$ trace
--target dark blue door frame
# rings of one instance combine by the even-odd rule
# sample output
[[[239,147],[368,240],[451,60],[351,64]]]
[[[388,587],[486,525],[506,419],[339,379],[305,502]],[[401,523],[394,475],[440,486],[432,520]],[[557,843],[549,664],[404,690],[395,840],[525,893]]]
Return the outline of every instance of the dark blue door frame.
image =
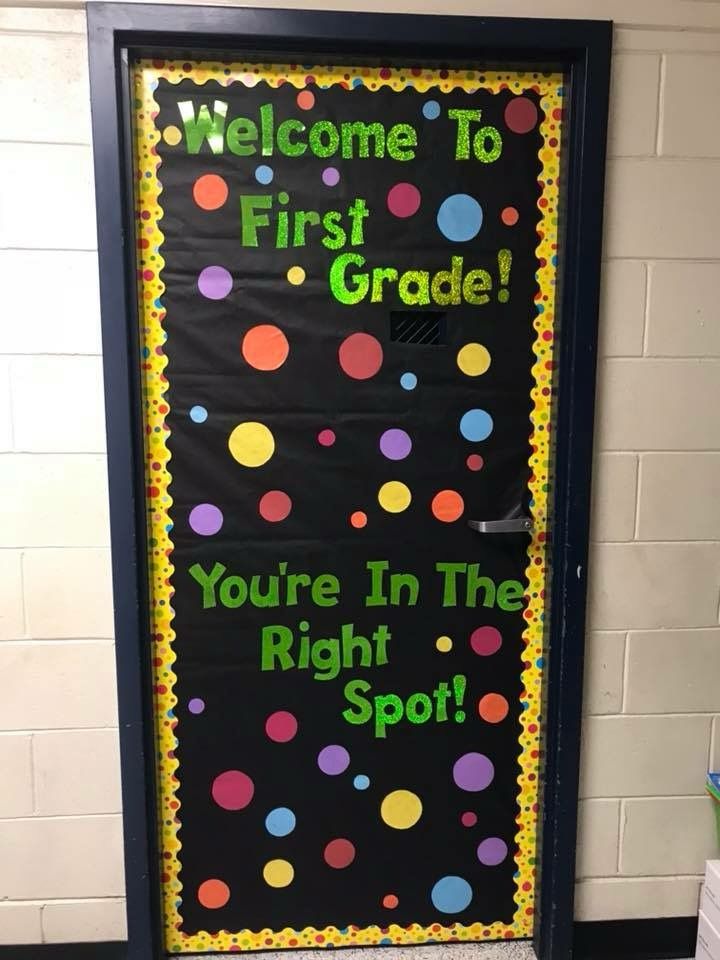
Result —
[[[154,755],[145,556],[142,445],[138,397],[134,243],[128,62],[130,54],[167,57],[170,51],[234,50],[251,57],[266,52],[323,56],[344,55],[457,63],[496,62],[562,69],[568,77],[568,134],[564,146],[559,382],[556,404],[553,536],[550,554],[551,596],[545,712],[544,781],[538,864],[539,878],[534,946],[539,960],[570,960],[573,956],[573,910],[589,516],[605,151],[612,26],[603,21],[393,15],[210,7],[92,3],[87,6],[101,294],[124,821],[126,883],[129,938],[126,960],[158,960],[162,956],[154,783]]]

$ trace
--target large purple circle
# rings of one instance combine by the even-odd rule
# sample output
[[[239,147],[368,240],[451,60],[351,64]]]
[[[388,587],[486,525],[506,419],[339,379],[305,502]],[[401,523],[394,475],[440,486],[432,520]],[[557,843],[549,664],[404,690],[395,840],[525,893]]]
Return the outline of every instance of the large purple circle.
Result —
[[[207,503],[203,503],[196,506],[190,511],[189,518],[189,524],[192,530],[197,534],[203,536],[210,536],[216,534],[221,528],[223,524],[223,515],[221,511],[217,506]]]
[[[380,449],[384,456],[390,460],[397,461],[404,459],[408,456],[412,448],[412,442],[410,437],[404,430],[397,428],[393,428],[385,431],[382,435],[379,442]]]
[[[211,265],[203,269],[199,274],[197,283],[200,293],[208,299],[217,300],[223,299],[229,294],[232,289],[233,282],[232,277],[227,269],[219,265]]]
[[[475,752],[469,752],[460,757],[455,763],[453,769],[453,779],[458,787],[469,792],[478,792],[487,788],[494,778],[494,766],[488,757],[483,754]]]
[[[348,752],[343,746],[337,745],[328,745],[319,752],[317,760],[320,770],[327,775],[334,776],[341,774],[346,770],[350,762],[350,757]]]
[[[487,866],[497,866],[506,859],[508,852],[507,844],[500,837],[491,837],[482,841],[477,848],[477,855],[480,862]]]

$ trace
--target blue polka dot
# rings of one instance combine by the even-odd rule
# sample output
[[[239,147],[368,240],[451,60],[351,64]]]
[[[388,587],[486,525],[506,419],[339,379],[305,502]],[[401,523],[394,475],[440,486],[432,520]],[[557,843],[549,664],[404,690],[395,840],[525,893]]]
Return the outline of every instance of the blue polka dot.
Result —
[[[370,782],[369,778],[365,775],[358,775],[354,777],[353,783],[354,787],[358,790],[365,790],[369,788]]]
[[[438,210],[437,223],[442,234],[448,239],[455,242],[461,242],[469,240],[475,237],[481,228],[483,220],[483,211],[477,200],[466,194],[454,194],[445,199]]]
[[[204,406],[200,405],[195,405],[190,409],[189,414],[192,421],[196,423],[203,423],[207,420],[208,412]]]
[[[260,184],[267,185],[273,180],[274,174],[272,168],[266,165],[259,165],[255,171],[255,178]]]
[[[296,823],[296,818],[294,814],[290,809],[283,807],[279,807],[270,811],[265,820],[265,825],[268,832],[272,835],[278,837],[283,837],[288,835],[295,829]]]
[[[449,875],[442,878],[433,886],[431,893],[431,900],[436,909],[444,913],[459,913],[468,907],[472,899],[473,893],[469,883],[461,877]]]
[[[493,421],[491,416],[484,410],[476,408],[468,411],[461,417],[460,424],[460,432],[465,439],[475,442],[485,440],[492,433],[493,427]]]
[[[433,120],[437,118],[440,114],[440,104],[434,100],[429,100],[423,105],[422,110],[423,115],[426,119]]]
[[[400,378],[400,384],[404,390],[414,390],[417,385],[417,376],[411,372],[404,372]]]

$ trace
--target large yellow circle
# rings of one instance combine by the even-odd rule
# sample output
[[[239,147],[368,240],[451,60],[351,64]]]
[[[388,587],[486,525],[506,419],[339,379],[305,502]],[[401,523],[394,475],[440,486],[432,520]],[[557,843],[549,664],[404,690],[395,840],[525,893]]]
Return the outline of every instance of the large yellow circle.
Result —
[[[380,811],[382,820],[390,827],[401,830],[407,829],[415,825],[421,817],[422,811],[422,804],[418,796],[413,792],[403,789],[390,792],[382,801]]]
[[[398,513],[404,511],[410,504],[412,497],[410,490],[407,485],[399,481],[388,481],[381,486],[378,492],[378,501],[381,507],[387,511],[393,513]]]
[[[487,371],[491,362],[491,358],[488,350],[482,345],[478,343],[467,343],[459,351],[457,357],[457,364],[461,371],[468,376],[472,377],[481,375]]]
[[[270,886],[276,888],[282,888],[288,886],[292,881],[294,877],[294,869],[291,863],[283,859],[275,859],[266,863],[263,869],[263,876],[266,883]]]
[[[258,422],[247,421],[240,424],[234,428],[229,437],[228,442],[230,453],[237,462],[248,467],[259,467],[268,461],[274,453],[275,445],[273,434],[265,425]]]

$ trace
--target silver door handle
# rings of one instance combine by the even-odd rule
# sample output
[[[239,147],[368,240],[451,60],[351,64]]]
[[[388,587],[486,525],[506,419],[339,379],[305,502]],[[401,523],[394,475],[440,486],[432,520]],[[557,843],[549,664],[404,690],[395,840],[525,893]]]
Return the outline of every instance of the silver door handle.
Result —
[[[515,517],[517,518],[483,521],[469,520],[468,525],[472,530],[484,534],[527,533],[532,533],[533,529],[533,520],[527,517]]]

